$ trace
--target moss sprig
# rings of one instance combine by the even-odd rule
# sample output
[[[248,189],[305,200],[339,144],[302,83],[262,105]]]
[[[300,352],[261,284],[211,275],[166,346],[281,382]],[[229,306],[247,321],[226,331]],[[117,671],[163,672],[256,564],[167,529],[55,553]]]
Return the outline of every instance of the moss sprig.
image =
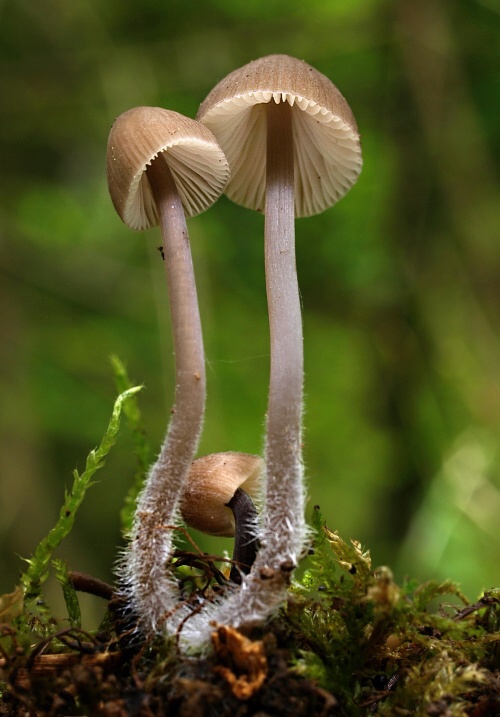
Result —
[[[129,400],[124,404],[123,409],[127,425],[131,435],[136,462],[136,468],[132,483],[126,495],[120,514],[122,532],[124,536],[129,536],[132,527],[137,498],[143,486],[152,461],[151,449],[145,432],[142,415],[136,396],[131,395]],[[112,355],[110,359],[117,388],[120,393],[130,390],[132,386],[126,367],[118,356]]]
[[[61,542],[70,532],[73,526],[77,512],[85,497],[87,491],[94,483],[93,478],[96,472],[104,466],[106,457],[116,440],[120,424],[120,418],[122,410],[127,401],[139,391],[142,387],[133,387],[127,389],[118,396],[114,404],[111,418],[100,445],[89,453],[86,460],[85,470],[81,474],[75,469],[73,473],[73,484],[71,490],[65,493],[64,501],[56,524],[40,542],[36,548],[31,558],[25,559],[28,564],[28,569],[22,573],[20,582],[24,595],[25,612],[33,615],[39,627],[48,626],[50,619],[41,596],[41,589],[49,574],[50,566],[54,552]]]

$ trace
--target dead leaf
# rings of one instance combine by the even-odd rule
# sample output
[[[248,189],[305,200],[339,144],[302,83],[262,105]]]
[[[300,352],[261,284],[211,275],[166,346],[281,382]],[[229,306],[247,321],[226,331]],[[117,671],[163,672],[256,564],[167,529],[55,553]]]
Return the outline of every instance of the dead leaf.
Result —
[[[268,670],[267,662],[262,641],[252,641],[236,630],[228,626],[221,626],[211,635],[217,657],[224,664],[214,667],[215,671],[219,674],[229,683],[232,692],[239,700],[246,700],[252,697],[262,686],[266,678]]]

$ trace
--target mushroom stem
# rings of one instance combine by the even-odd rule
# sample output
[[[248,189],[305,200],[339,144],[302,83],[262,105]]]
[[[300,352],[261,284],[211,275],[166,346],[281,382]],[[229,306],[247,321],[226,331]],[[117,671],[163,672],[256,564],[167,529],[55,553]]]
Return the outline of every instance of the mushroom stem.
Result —
[[[164,262],[168,285],[176,369],[175,402],[166,436],[156,463],[152,466],[149,477],[138,503],[132,541],[129,551],[129,576],[133,576],[132,590],[134,606],[146,630],[156,630],[167,616],[167,612],[178,600],[174,584],[166,569],[172,547],[172,526],[177,516],[180,497],[199,441],[204,416],[206,384],[204,352],[194,273],[184,210],[173,177],[165,159],[159,154],[147,169],[147,176],[156,204],[163,236]]]
[[[233,513],[235,522],[235,535],[233,557],[233,564],[230,573],[230,581],[240,585],[242,581],[241,574],[248,574],[255,560],[259,545],[259,541],[256,536],[257,512],[254,504],[250,496],[241,488],[237,488],[234,494],[226,505],[230,508]]]
[[[296,563],[302,549],[305,534],[303,472],[301,456],[301,430],[303,375],[303,341],[301,311],[295,257],[294,204],[294,174],[292,108],[288,103],[271,101],[266,105],[267,113],[266,202],[265,207],[265,255],[266,281],[270,327],[270,351],[271,357],[266,448],[266,471],[267,475],[263,553],[258,563],[277,568],[283,560],[290,559]]]
[[[147,171],[147,176],[156,204],[159,215],[163,241],[164,263],[168,286],[176,369],[175,410],[171,423],[169,433],[174,433],[174,425],[179,424],[181,444],[186,444],[185,450],[193,453],[196,449],[203,419],[206,387],[205,362],[201,324],[192,258],[185,214],[172,174],[166,161],[160,155],[153,160]],[[197,431],[193,430],[192,426],[197,426]],[[186,469],[190,469],[190,460]],[[186,425],[191,427],[188,431]]]
[[[250,573],[242,579],[242,588],[217,607],[209,617],[216,623],[247,626],[262,623],[284,599],[291,571],[297,563],[305,543],[307,532],[304,516],[304,493],[301,451],[301,429],[303,374],[303,344],[301,311],[295,259],[293,135],[291,109],[289,103],[271,100],[267,106],[267,138],[265,228],[265,253],[266,281],[270,327],[270,347],[271,359],[266,444],[266,481],[263,525],[259,534],[261,545]],[[191,641],[200,639],[194,632],[195,622],[186,624],[194,631],[184,638]],[[202,624],[200,634],[207,628]]]

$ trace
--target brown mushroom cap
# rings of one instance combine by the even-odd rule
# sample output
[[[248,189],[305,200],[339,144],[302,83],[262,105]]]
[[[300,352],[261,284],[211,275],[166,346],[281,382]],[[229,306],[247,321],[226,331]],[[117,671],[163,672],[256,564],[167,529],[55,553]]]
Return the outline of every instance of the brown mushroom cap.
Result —
[[[344,97],[328,78],[303,61],[284,55],[271,55],[252,62],[231,73],[212,90],[200,107],[196,118],[211,129],[222,147],[229,162],[231,177],[225,192],[232,200],[249,208],[260,210],[264,209],[266,153],[266,114],[264,105],[270,102],[288,102],[293,108],[294,159],[295,169],[295,216],[309,216],[323,211],[343,197],[356,181],[362,166],[361,151],[356,122]]]
[[[238,452],[223,452],[200,457],[192,463],[190,471],[181,501],[181,514],[187,525],[211,535],[229,537],[233,537],[235,533],[235,525],[232,511],[226,505],[234,495],[237,488],[241,488],[253,498],[258,496],[264,465],[263,459],[255,455]]]
[[[113,124],[109,137],[107,155],[107,171],[109,191],[116,210],[122,220],[132,229],[144,230],[158,225],[159,221],[157,210],[146,175],[146,168],[156,156],[162,153],[173,175],[186,215],[193,216],[202,212],[214,203],[222,193],[229,177],[228,164],[223,152],[212,133],[201,124],[176,112],[154,107],[138,107],[121,114]]]

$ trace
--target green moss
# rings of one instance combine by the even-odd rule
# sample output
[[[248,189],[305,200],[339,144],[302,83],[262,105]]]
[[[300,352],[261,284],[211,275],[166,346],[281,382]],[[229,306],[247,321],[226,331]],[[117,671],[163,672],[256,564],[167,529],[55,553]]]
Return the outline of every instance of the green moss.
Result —
[[[85,470],[81,474],[75,469],[73,473],[73,484],[71,490],[66,493],[56,524],[40,542],[36,548],[31,558],[25,560],[29,567],[21,576],[20,581],[24,598],[24,612],[17,618],[20,629],[32,629],[36,634],[46,637],[54,631],[54,620],[42,596],[42,587],[48,576],[53,554],[62,541],[71,531],[74,524],[77,512],[83,501],[87,491],[94,483],[93,479],[96,472],[104,466],[106,457],[115,443],[119,428],[121,412],[127,401],[140,390],[140,387],[129,387],[118,396],[114,404],[111,418],[100,444],[95,450],[91,450],[86,459]],[[60,563],[56,567],[68,601],[68,595]],[[73,615],[69,617],[76,620],[74,609],[74,599],[70,599]]]
[[[323,525],[319,509],[315,508],[313,519],[316,535],[315,546],[302,579],[295,586],[285,614],[293,631],[291,643],[297,645],[294,656],[295,669],[315,680],[337,697],[346,707],[346,714],[367,714],[371,706],[378,705],[378,714],[388,715],[423,714],[466,715],[478,700],[482,690],[486,692],[495,689],[495,673],[499,666],[500,589],[489,591],[474,605],[470,605],[456,584],[451,581],[441,583],[430,581],[420,585],[409,581],[401,586],[395,584],[391,571],[386,566],[372,570],[370,555],[355,541],[348,543]],[[435,599],[447,597],[447,602],[434,607]]]

